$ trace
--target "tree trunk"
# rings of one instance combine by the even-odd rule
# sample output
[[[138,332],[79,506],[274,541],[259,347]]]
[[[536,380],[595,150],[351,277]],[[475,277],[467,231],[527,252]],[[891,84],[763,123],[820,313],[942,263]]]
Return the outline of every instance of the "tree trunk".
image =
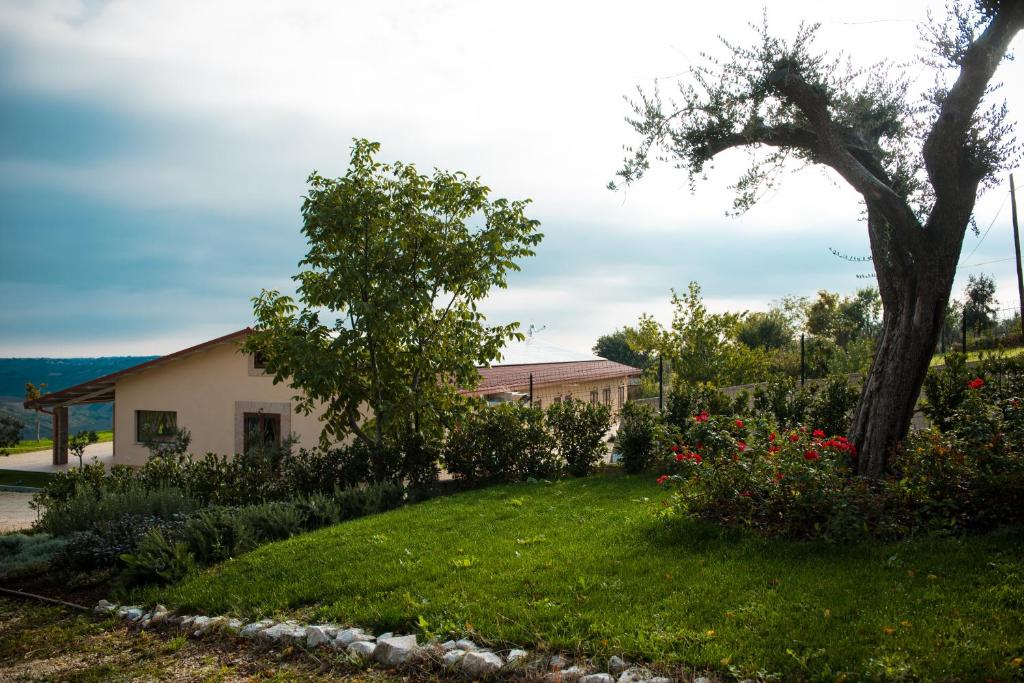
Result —
[[[933,277],[920,275],[890,291],[890,303],[884,309],[882,331],[871,368],[866,378],[851,429],[851,440],[857,449],[857,470],[860,475],[877,478],[883,475],[895,450],[907,435],[918,398],[941,332],[952,276],[934,272]]]

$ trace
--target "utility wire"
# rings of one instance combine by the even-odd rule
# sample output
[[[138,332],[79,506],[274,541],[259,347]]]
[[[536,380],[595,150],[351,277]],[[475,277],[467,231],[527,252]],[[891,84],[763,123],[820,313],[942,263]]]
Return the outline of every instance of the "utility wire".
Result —
[[[1004,194],[1004,198],[990,224],[981,238],[981,239],[971,252],[966,258],[965,260],[970,259],[984,241],[1000,214],[1006,203],[1009,193]]]

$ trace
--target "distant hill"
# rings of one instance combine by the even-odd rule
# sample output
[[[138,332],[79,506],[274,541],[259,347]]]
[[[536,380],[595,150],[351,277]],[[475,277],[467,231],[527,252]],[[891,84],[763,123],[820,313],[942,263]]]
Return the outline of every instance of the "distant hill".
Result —
[[[13,415],[25,423],[24,438],[35,438],[36,412],[23,408],[25,382],[46,383],[45,392],[53,392],[151,360],[154,356],[137,357],[121,356],[115,357],[81,358],[0,358],[0,414]],[[109,430],[112,426],[112,403],[72,406],[70,413],[70,429],[72,433],[83,430]],[[42,438],[50,438],[51,421],[48,415],[43,414],[40,421]]]

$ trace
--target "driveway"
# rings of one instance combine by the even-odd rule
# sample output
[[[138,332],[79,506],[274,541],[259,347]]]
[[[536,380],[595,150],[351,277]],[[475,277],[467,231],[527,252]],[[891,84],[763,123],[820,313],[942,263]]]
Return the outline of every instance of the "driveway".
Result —
[[[37,517],[36,511],[29,508],[29,502],[34,494],[28,493],[0,491],[0,532],[16,531],[30,527]]]
[[[78,459],[69,453],[69,462],[65,465],[52,465],[52,451],[48,450],[36,451],[5,456],[0,456],[0,469],[46,472],[52,472],[64,470],[74,467],[78,467]],[[85,448],[83,460],[84,464],[89,464],[96,460],[104,463],[108,468],[111,464],[113,453],[113,442],[91,444]]]

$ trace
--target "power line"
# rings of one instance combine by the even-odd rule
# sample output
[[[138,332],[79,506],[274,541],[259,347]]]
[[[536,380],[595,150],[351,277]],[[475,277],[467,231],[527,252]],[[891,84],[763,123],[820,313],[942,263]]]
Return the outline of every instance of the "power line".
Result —
[[[984,241],[1000,214],[1006,203],[1009,193],[1005,193],[1003,202],[1000,205],[996,213],[985,232],[978,243],[974,248],[971,253],[967,256],[965,260],[970,259]]]
[[[1012,260],[1013,257],[1009,257],[1005,258],[989,261],[972,264],[962,264],[956,267],[958,270],[962,268],[971,268],[1003,262],[1007,261]]]

